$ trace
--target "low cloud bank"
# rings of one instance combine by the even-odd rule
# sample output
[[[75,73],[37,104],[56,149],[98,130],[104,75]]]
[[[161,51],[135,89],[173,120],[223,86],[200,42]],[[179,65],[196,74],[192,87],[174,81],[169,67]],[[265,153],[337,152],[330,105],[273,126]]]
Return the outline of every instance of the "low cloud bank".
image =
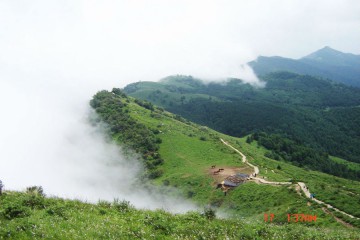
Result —
[[[219,70],[224,70],[226,69],[226,71],[220,71],[214,75],[214,71],[209,75],[200,74],[195,76],[197,78],[201,80],[205,83],[209,83],[213,82],[218,83],[226,83],[229,79],[234,78],[239,79],[244,83],[250,84],[254,87],[265,87],[266,84],[267,83],[259,79],[251,67],[247,64],[231,64],[230,68],[224,68],[223,68]]]
[[[155,81],[165,76],[176,74],[189,74],[202,79],[224,79],[228,77],[240,78],[252,84],[258,84],[256,76],[246,66],[242,68],[240,64],[252,60],[256,55],[245,42],[232,37],[235,27],[228,29],[231,19],[224,21],[229,16],[237,16],[226,11],[219,15],[219,9],[223,4],[212,4],[204,9],[204,3],[190,4],[170,4],[166,1],[161,1],[161,9],[145,1],[141,3],[112,1],[69,1],[61,2],[37,1],[27,4],[20,4],[13,1],[0,1],[0,20],[7,23],[0,26],[2,34],[0,41],[0,102],[2,102],[0,124],[0,178],[8,189],[21,190],[30,185],[42,185],[47,194],[93,201],[100,199],[126,198],[138,207],[176,209],[192,209],[193,207],[163,195],[153,189],[143,187],[135,180],[142,168],[136,161],[125,158],[119,148],[107,142],[101,129],[87,124],[87,118],[91,111],[87,103],[97,91],[114,87],[122,87],[132,82],[143,80]],[[235,30],[240,33],[247,31]],[[137,187],[130,187],[133,183]]]
[[[137,180],[142,170],[141,161],[134,155],[127,157],[122,150],[107,138],[102,125],[90,125],[89,118],[95,114],[88,104],[88,98],[81,94],[81,89],[74,95],[68,88],[50,84],[47,88],[42,88],[45,83],[38,82],[34,84],[21,84],[21,87],[15,83],[7,81],[1,83],[1,94],[0,99],[3,104],[0,131],[0,147],[0,178],[5,185],[5,189],[16,190],[23,190],[29,186],[38,185],[43,187],[47,195],[54,195],[67,198],[75,198],[85,201],[96,202],[100,199],[111,201],[115,199],[127,200],[137,207],[151,209],[162,208],[171,212],[181,212],[197,209],[194,205],[181,199],[170,198],[166,193],[160,193],[165,190],[149,186],[145,186]]]

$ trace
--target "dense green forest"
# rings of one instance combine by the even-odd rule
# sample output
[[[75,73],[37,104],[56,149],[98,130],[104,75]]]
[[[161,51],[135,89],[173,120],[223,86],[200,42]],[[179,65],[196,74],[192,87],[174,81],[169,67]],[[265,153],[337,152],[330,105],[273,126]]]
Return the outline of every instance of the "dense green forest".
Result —
[[[135,97],[148,100],[188,119],[233,136],[243,137],[256,131],[280,134],[321,151],[355,162],[360,162],[360,102],[360,89],[306,75],[302,75],[286,72],[277,72],[266,75],[262,80],[267,84],[264,88],[254,87],[237,79],[230,79],[226,82],[220,83],[205,83],[190,76],[170,76],[157,83],[153,82],[142,82],[131,84],[124,88],[125,92]]]
[[[306,167],[311,169],[321,171],[333,175],[349,179],[360,180],[360,171],[351,169],[347,165],[331,161],[331,160],[326,152],[320,151],[296,141],[286,138],[278,134],[269,134],[262,132],[258,133],[255,133],[247,137],[247,142],[250,143],[255,140],[261,145],[267,149],[272,151],[266,153],[265,156],[276,160],[281,160],[291,162],[295,165],[301,167]]]
[[[154,178],[159,177],[162,173],[162,171],[156,168],[163,163],[163,160],[158,152],[161,139],[155,135],[160,132],[156,130],[152,131],[143,124],[140,123],[131,118],[127,110],[123,108],[129,103],[126,95],[119,89],[114,88],[111,92],[105,91],[101,91],[96,94],[90,102],[90,105],[94,108],[101,118],[101,120],[107,123],[110,132],[116,140],[121,142],[130,149],[134,150],[138,153],[140,153],[147,169],[147,176],[150,178]],[[154,110],[154,106],[150,103],[139,100],[136,100],[136,103],[148,109]]]

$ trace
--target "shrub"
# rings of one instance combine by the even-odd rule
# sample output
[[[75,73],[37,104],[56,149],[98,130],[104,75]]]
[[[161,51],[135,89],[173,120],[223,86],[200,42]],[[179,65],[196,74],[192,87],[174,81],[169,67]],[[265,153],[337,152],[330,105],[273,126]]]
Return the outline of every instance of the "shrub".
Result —
[[[111,208],[111,203],[105,200],[99,200],[97,204],[99,207],[106,208]]]
[[[160,132],[160,130],[156,129],[154,129],[151,131],[155,134],[159,134]]]
[[[58,216],[66,220],[67,218],[66,214],[66,210],[64,206],[60,206],[57,205],[53,206],[52,206],[48,209],[47,209],[46,213],[49,215],[54,216]]]
[[[134,208],[130,203],[130,202],[125,200],[119,201],[118,199],[114,199],[113,204],[112,204],[114,208],[118,211],[123,213],[125,212],[129,212],[129,211],[134,209]]]
[[[190,198],[191,198],[197,194],[193,191],[188,191],[187,193],[187,197]]]
[[[10,219],[25,217],[30,215],[29,210],[27,207],[21,205],[20,203],[16,202],[15,203],[11,203],[5,207],[3,212],[2,215],[7,219],[12,220]]]
[[[202,126],[201,125],[200,130],[204,132],[208,132],[209,130],[206,126]]]
[[[135,103],[139,104],[138,105],[143,107],[149,110],[153,111],[154,109],[154,108],[153,104],[147,101],[143,101],[138,99],[135,99]]]
[[[161,169],[158,169],[150,171],[149,176],[150,179],[154,179],[159,177],[163,175],[163,170]]]
[[[45,197],[45,194],[43,190],[42,186],[30,186],[32,187],[27,187],[26,189],[26,193],[29,194],[38,196],[43,197]]]
[[[184,122],[185,124],[186,120],[185,119],[178,115],[174,115],[174,117],[173,118],[181,122]]]
[[[127,98],[127,96],[121,89],[117,88],[113,88],[112,90],[112,94],[113,93],[124,98]]]
[[[45,200],[43,196],[41,195],[28,195],[23,201],[23,205],[30,207],[33,209],[41,209],[45,208]]]
[[[204,211],[202,215],[206,218],[210,220],[212,220],[216,218],[216,214],[215,210],[209,207],[208,208],[204,208]]]

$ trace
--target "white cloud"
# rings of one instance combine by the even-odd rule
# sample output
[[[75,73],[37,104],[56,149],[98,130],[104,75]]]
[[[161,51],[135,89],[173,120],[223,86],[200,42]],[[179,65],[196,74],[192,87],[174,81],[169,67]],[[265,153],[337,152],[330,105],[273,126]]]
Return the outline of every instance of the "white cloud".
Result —
[[[0,130],[1,134],[0,141],[0,178],[8,189],[22,190],[26,187],[35,185],[42,186],[47,194],[96,202],[100,199],[105,199],[111,201],[116,198],[128,200],[137,207],[154,209],[163,208],[173,212],[182,212],[188,210],[196,210],[195,206],[183,200],[167,196],[155,188],[144,187],[138,180],[142,170],[141,162],[135,156],[126,158],[120,148],[105,138],[105,134],[101,126],[91,126],[88,120],[93,114],[88,104],[87,98],[80,94],[69,91],[69,87],[49,84],[44,89],[42,85],[26,83],[20,85],[4,83],[1,87],[0,100],[3,104]]]
[[[46,72],[67,79],[72,78],[106,82],[107,86],[116,84],[123,86],[127,83],[139,80],[156,80],[164,76],[175,73],[217,77],[221,74],[226,74],[229,68],[235,69],[242,64],[253,59],[258,55],[282,55],[290,57],[300,57],[326,45],[345,51],[360,53],[359,45],[355,43],[360,42],[360,21],[358,13],[360,9],[359,1],[287,1],[180,1],[96,1],[1,1],[0,6],[1,35],[0,42],[0,63],[18,67],[32,73]]]

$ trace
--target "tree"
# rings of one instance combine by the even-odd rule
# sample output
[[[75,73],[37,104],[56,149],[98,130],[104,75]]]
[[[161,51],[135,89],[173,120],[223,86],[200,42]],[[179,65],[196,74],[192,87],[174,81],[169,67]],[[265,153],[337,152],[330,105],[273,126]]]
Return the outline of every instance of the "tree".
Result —
[[[1,180],[0,181],[0,195],[2,195],[2,189],[4,186]]]
[[[30,186],[32,187],[27,187],[26,189],[26,193],[37,196],[45,197],[45,194],[43,190],[42,186]]]
[[[185,96],[181,96],[180,101],[181,99],[181,104],[184,104],[184,102],[186,98]]]
[[[204,218],[210,219],[208,220],[212,220],[216,218],[216,214],[215,210],[211,209],[213,208],[207,207],[203,209],[205,210],[204,211],[202,215],[206,217]]]
[[[127,96],[121,89],[117,88],[113,88],[112,90],[112,94],[113,93],[120,96],[124,98],[127,98]]]

